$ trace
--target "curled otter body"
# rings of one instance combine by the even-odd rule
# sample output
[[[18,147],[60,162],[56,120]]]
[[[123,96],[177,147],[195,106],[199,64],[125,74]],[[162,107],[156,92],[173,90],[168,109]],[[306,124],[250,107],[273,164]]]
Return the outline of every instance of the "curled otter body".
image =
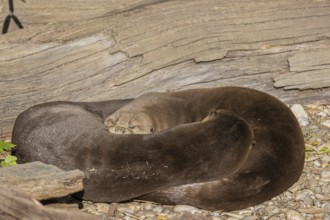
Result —
[[[65,170],[80,169],[86,173],[84,198],[104,202],[123,201],[134,198],[146,199],[167,204],[187,204],[210,210],[230,210],[239,209],[258,204],[275,196],[287,189],[298,180],[303,168],[304,160],[304,143],[301,130],[294,116],[288,107],[272,96],[252,89],[232,87],[209,89],[198,89],[159,94],[162,98],[157,99],[157,93],[153,95],[155,102],[147,108],[148,100],[141,107],[147,109],[142,112],[152,120],[160,119],[161,123],[150,122],[154,129],[152,134],[111,134],[103,123],[107,118],[118,110],[123,112],[134,104],[134,100],[109,101],[100,103],[80,103],[64,102],[48,103],[35,106],[24,112],[16,120],[13,133],[13,142],[18,145],[16,154],[22,163],[38,160],[58,166]],[[166,121],[161,121],[161,114],[165,114]],[[166,114],[168,108],[175,114]],[[157,111],[164,106],[163,111]]]

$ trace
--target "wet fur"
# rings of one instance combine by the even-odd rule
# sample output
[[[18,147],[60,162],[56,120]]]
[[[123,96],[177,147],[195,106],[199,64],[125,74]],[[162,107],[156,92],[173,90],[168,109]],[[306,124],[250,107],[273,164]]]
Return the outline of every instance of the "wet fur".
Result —
[[[66,170],[81,169],[86,173],[84,197],[94,201],[112,202],[140,198],[168,204],[178,203],[192,205],[211,210],[223,209],[228,210],[240,209],[266,201],[286,190],[298,179],[302,172],[304,161],[304,143],[302,133],[297,121],[289,108],[272,96],[252,89],[233,87],[187,90],[164,94],[173,97],[163,103],[154,103],[146,113],[157,119],[157,113],[162,105],[166,106],[161,114],[165,114],[167,109],[180,114],[171,116],[171,127],[152,134],[130,135],[110,134],[103,121],[110,115],[127,104],[133,104],[132,100],[118,100],[90,103],[56,102],[37,105],[20,114],[15,123],[12,141],[18,145],[16,154],[22,162],[39,161],[56,165]],[[203,121],[201,120],[206,117],[214,110],[222,110]],[[185,101],[172,103],[171,99]],[[179,116],[184,110],[184,117]]]

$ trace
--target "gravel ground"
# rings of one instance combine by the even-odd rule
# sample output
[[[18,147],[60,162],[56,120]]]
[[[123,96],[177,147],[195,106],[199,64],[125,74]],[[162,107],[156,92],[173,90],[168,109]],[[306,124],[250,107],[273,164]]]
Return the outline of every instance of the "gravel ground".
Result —
[[[302,127],[304,133],[306,146],[306,159],[304,171],[299,181],[288,190],[275,198],[262,204],[242,210],[230,212],[225,212],[219,211],[211,212],[184,205],[168,206],[142,201],[136,201],[127,203],[111,204],[83,202],[83,211],[99,215],[100,219],[111,219],[115,220],[119,219],[130,220],[166,220],[171,219],[176,220],[193,219],[218,220],[222,219],[233,220],[241,219],[248,220],[266,219],[273,220],[304,220],[330,220],[330,106],[320,103],[303,106],[299,105],[291,106],[297,117]]]

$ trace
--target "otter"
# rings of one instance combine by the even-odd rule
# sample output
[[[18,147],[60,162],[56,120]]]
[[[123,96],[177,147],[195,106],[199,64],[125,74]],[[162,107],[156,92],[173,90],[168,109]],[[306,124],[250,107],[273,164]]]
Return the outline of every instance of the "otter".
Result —
[[[21,163],[37,161],[55,165],[65,170],[79,169],[85,172],[83,198],[99,202],[119,202],[137,198],[167,204],[186,204],[209,210],[230,210],[241,209],[261,203],[283,192],[296,182],[302,173],[304,162],[304,141],[301,129],[294,115],[286,105],[271,95],[253,89],[238,87],[223,87],[194,89],[163,93],[146,94],[134,100],[112,100],[100,102],[52,102],[33,106],[19,115],[14,126],[12,141],[17,145],[16,155]]]

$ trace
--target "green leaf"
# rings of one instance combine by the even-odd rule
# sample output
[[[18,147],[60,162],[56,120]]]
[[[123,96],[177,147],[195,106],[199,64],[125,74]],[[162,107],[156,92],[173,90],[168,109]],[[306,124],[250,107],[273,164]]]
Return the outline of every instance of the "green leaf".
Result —
[[[17,158],[15,156],[9,155],[5,158],[5,160],[1,162],[1,166],[6,167],[16,165]]]
[[[312,152],[313,151],[312,147],[308,146],[305,146],[305,151],[308,152]]]
[[[4,151],[2,150],[8,151],[12,150],[10,149],[12,148],[17,145],[11,143],[0,141],[0,152]]]
[[[323,147],[323,148],[318,151],[320,152],[330,154],[330,149],[327,147]]]

